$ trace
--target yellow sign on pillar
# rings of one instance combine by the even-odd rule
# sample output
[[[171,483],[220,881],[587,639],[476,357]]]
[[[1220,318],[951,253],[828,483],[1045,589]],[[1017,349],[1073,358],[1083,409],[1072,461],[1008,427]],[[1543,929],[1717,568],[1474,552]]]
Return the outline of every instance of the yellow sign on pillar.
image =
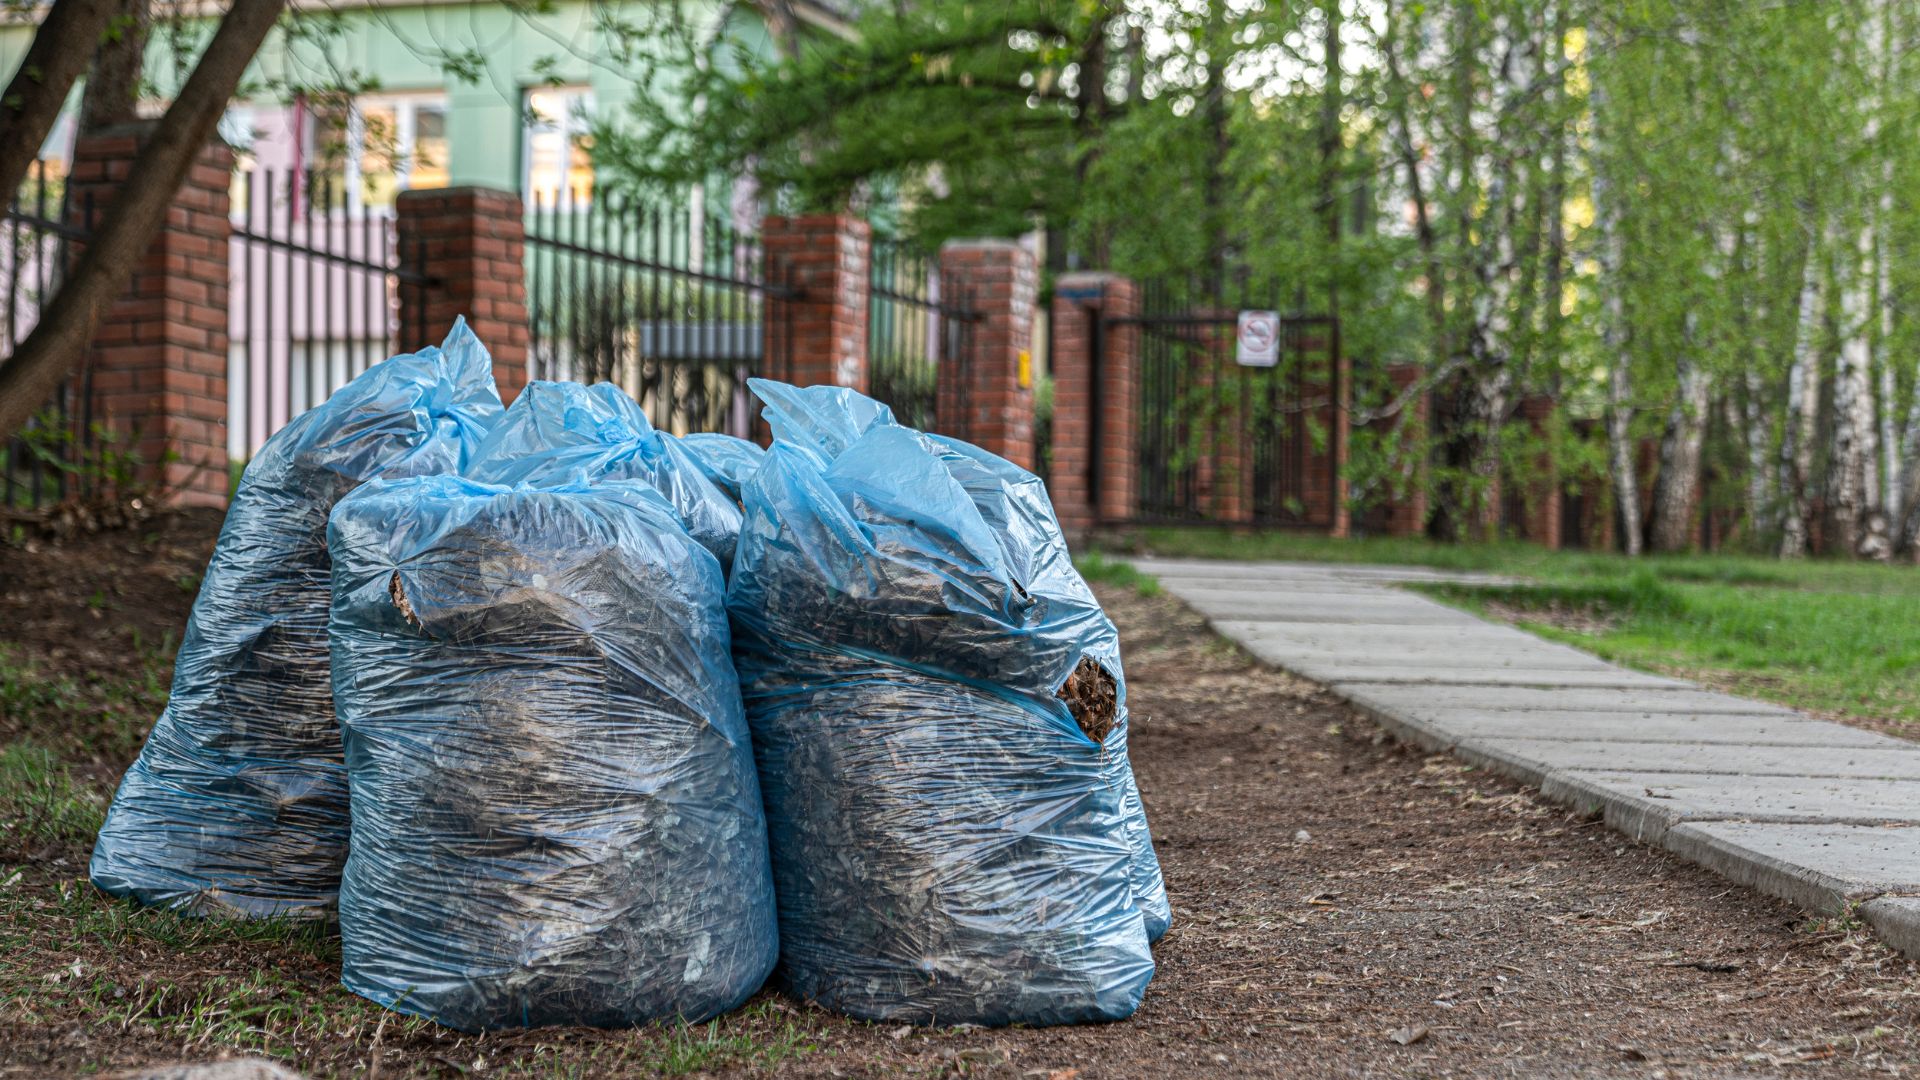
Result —
[[[1031,354],[1029,350],[1020,350],[1017,355],[1017,385],[1023,389],[1030,388],[1032,384],[1032,367]]]

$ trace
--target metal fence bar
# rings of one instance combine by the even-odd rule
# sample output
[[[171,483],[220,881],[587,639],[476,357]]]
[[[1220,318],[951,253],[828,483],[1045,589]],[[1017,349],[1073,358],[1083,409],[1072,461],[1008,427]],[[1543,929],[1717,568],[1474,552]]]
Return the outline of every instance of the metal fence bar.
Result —
[[[876,241],[871,248],[868,290],[869,382],[872,395],[890,406],[901,421],[911,426],[965,436],[958,426],[960,418],[949,417],[944,427],[938,414],[943,364],[959,364],[971,339],[970,326],[982,317],[960,298],[945,294],[933,259],[894,241]]]
[[[603,191],[572,191],[567,198],[536,199],[527,212],[525,261],[532,351],[540,377],[615,382],[642,404],[657,427],[678,433],[714,430],[749,436],[754,413],[744,381],[764,367],[766,302],[793,294],[762,279],[752,252],[757,248],[724,221],[694,218],[704,212],[692,206],[663,204]]]
[[[5,276],[4,352],[0,352],[0,364],[4,364],[21,342],[30,336],[40,314],[64,280],[72,256],[71,245],[86,238],[92,225],[90,196],[77,225],[69,220],[64,180],[43,160],[32,163],[20,189],[8,194],[0,220],[4,248],[0,250],[0,275]],[[37,509],[79,493],[87,456],[95,452],[90,429],[91,410],[79,400],[90,385],[85,367],[62,384],[24,430],[0,447],[0,509]]]
[[[397,348],[402,306],[428,282],[416,269],[401,266],[390,214],[379,208],[352,209],[326,172],[250,170],[235,178],[246,205],[236,214],[230,235],[234,314],[229,369],[229,453],[236,462],[250,458],[269,437]]]

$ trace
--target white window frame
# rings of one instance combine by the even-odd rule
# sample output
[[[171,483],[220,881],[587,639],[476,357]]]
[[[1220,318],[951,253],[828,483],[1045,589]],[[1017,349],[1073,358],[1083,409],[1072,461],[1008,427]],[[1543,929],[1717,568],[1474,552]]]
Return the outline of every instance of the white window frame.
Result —
[[[536,135],[552,132],[562,135],[561,175],[555,189],[555,207],[563,210],[572,209],[576,202],[573,190],[566,182],[574,138],[589,134],[592,114],[596,104],[593,90],[589,85],[569,85],[557,86],[530,86],[523,89],[521,97],[521,163],[520,192],[530,209],[534,207],[533,144]],[[551,122],[537,121],[534,117],[532,102],[534,95],[545,93],[564,95],[568,100],[564,115]],[[589,190],[584,201],[590,201],[593,193]]]
[[[362,160],[366,153],[366,109],[370,106],[390,107],[395,117],[394,152],[395,192],[409,190],[416,149],[417,114],[422,106],[438,106],[443,115],[449,113],[448,97],[443,90],[429,90],[387,92],[357,96],[349,104],[342,176],[346,194],[345,210],[350,216],[366,213]],[[307,161],[317,161],[320,155],[316,142],[320,126],[318,114],[307,104],[306,133],[301,151]],[[389,207],[376,210],[391,212]]]

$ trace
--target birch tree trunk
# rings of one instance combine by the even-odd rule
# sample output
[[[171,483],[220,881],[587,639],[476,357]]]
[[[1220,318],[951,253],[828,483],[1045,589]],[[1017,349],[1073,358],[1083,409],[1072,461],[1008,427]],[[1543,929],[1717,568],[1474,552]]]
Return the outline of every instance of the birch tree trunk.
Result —
[[[1882,557],[1889,553],[1883,520],[1875,530],[1877,482],[1873,474],[1876,454],[1875,411],[1870,375],[1872,326],[1868,266],[1873,242],[1871,227],[1862,228],[1856,248],[1848,254],[1850,265],[1840,298],[1842,338],[1833,390],[1833,420],[1826,487],[1826,551]]]
[[[1692,355],[1681,357],[1677,371],[1678,389],[1660,446],[1658,471],[1650,511],[1650,547],[1656,552],[1669,553],[1686,551],[1691,547],[1693,510],[1701,471],[1702,453],[1712,379]],[[1692,349],[1697,331],[1697,316],[1688,314],[1687,344]]]
[[[1757,367],[1750,366],[1745,375],[1745,391],[1741,407],[1747,463],[1747,510],[1748,526],[1756,543],[1771,532],[1774,526],[1773,501],[1769,482],[1770,430],[1767,389],[1763,378]]]
[[[1874,340],[1878,326],[1875,310],[1879,290],[1881,202],[1876,197],[1857,235],[1841,300],[1843,337],[1834,392],[1833,439],[1829,464],[1828,495],[1833,551],[1875,559],[1889,558],[1892,550],[1881,491],[1878,416],[1875,399]],[[1865,115],[1862,136],[1865,146],[1877,145],[1887,88],[1881,77],[1887,67],[1885,19],[1889,5],[1877,0],[1868,5],[1861,28],[1861,50],[1872,66],[1875,90],[1864,103]]]
[[[1608,464],[1621,550],[1630,556],[1638,556],[1643,548],[1639,488],[1631,429],[1633,418],[1630,359],[1627,349],[1623,288],[1619,278],[1623,265],[1618,200],[1611,173],[1618,165],[1607,157],[1613,150],[1605,82],[1597,72],[1592,75],[1590,102],[1593,114],[1591,185],[1598,239],[1598,274],[1602,300],[1602,349],[1608,365],[1607,410]]]
[[[1788,397],[1781,451],[1779,488],[1783,503],[1779,555],[1784,558],[1803,557],[1808,551],[1809,488],[1813,469],[1813,446],[1816,438],[1820,371],[1819,354],[1822,315],[1825,301],[1819,257],[1816,246],[1810,242],[1799,301],[1799,311],[1792,364],[1788,377]]]

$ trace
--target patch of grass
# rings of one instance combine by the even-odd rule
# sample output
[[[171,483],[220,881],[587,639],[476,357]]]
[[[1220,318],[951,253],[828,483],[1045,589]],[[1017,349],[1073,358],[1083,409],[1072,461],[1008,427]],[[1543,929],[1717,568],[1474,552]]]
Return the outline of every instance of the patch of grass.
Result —
[[[150,645],[136,640],[134,649],[117,670],[90,672],[83,681],[30,660],[16,649],[0,643],[0,739],[36,741],[69,762],[95,761],[121,765],[135,757],[150,727],[167,700],[174,642],[169,640]]]
[[[791,1019],[779,1024],[766,1037],[746,1032],[723,1033],[721,1021],[717,1019],[701,1025],[676,1024],[654,1040],[647,1064],[649,1070],[659,1075],[680,1076],[726,1067],[745,1067],[768,1071],[776,1069],[783,1061],[810,1053],[814,1049]],[[771,1009],[764,1003],[729,1019],[728,1029],[760,1019],[771,1019]]]
[[[155,944],[176,953],[237,944],[270,944],[326,962],[339,962],[339,941],[329,926],[318,921],[277,918],[251,919],[187,915],[142,906],[105,896],[83,879],[70,879],[38,892],[0,891],[0,936],[19,930],[27,920],[60,927],[71,944],[94,943],[119,951]],[[4,935],[0,937],[0,944],[12,944]]]
[[[338,985],[339,939],[315,922],[197,918],[144,909],[103,896],[82,879],[51,880],[29,868],[0,868],[0,1022],[150,1035],[170,1045],[256,1053],[286,1061],[314,1075],[354,1075],[377,1055],[391,1055],[385,1070],[398,1077],[440,1063],[497,1076],[589,1078],[611,1075],[679,1076],[723,1072],[773,1073],[785,1062],[818,1052],[816,1029],[792,1010],[765,999],[707,1024],[665,1024],[622,1031],[548,1029],[536,1041],[480,1041],[359,998]]]
[[[1075,558],[1074,565],[1084,579],[1090,582],[1101,582],[1132,589],[1142,596],[1157,596],[1161,590],[1158,580],[1123,561],[1108,558],[1097,550]]]
[[[1912,618],[1913,601],[1909,596],[1661,581],[1648,574],[1627,583],[1573,583],[1484,588],[1441,587],[1431,591],[1485,611],[1489,601],[1543,617],[1520,620],[1531,631],[1590,650],[1606,658],[1638,668],[1704,679],[1739,693],[1819,712],[1920,723],[1920,623]],[[1612,616],[1603,629],[1572,629],[1544,615],[1556,608]]]
[[[107,801],[94,786],[79,781],[50,750],[30,743],[16,743],[0,748],[0,861],[38,857],[40,853],[63,850],[90,843],[102,823]]]

